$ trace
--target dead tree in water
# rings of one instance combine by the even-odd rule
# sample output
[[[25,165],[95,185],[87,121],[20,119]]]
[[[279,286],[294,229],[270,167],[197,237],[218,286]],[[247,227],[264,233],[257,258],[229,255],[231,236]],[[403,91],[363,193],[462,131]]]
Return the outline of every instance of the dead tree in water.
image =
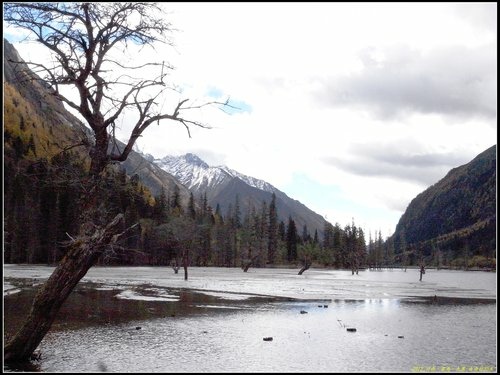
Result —
[[[306,242],[308,243],[302,244],[300,245],[298,251],[298,255],[301,260],[302,258],[302,268],[299,270],[298,275],[302,275],[305,271],[309,269],[312,264],[313,258],[317,251],[317,248],[315,244],[310,242]]]
[[[183,249],[183,260],[184,276],[184,280],[188,280],[188,268],[189,260],[188,253],[187,249]]]
[[[165,120],[171,120],[183,125],[189,133],[190,126],[209,127],[203,124],[183,117],[185,110],[197,109],[210,104],[228,104],[215,102],[188,107],[186,99],[178,101],[172,108],[164,110],[162,96],[168,91],[175,91],[165,83],[170,67],[164,63],[147,62],[131,67],[115,54],[121,50],[139,47],[145,48],[156,43],[170,43],[167,36],[171,29],[161,8],[153,3],[5,3],[4,8],[4,21],[13,26],[29,31],[35,40],[47,48],[52,54],[50,66],[37,62],[12,62],[22,68],[26,64],[34,69],[35,74],[27,75],[23,79],[43,80],[44,86],[52,88],[51,94],[79,113],[92,131],[93,141],[79,144],[88,147],[89,166],[87,175],[82,182],[83,192],[77,204],[81,205],[80,229],[69,249],[50,277],[41,287],[36,295],[30,313],[17,333],[4,346],[4,358],[6,362],[27,361],[49,330],[61,306],[78,282],[96,262],[99,257],[119,238],[123,213],[118,213],[110,222],[106,217],[107,210],[102,187],[102,176],[111,162],[124,162],[132,150],[137,140],[150,125]],[[136,122],[124,147],[118,149],[115,137],[115,123],[131,110],[136,112]],[[63,85],[72,87],[77,94],[77,100],[62,93],[60,89]],[[142,74],[148,74],[150,78],[132,78]]]
[[[179,270],[180,266],[179,268],[177,257],[171,262],[172,269],[173,269],[175,274],[177,274]]]
[[[244,272],[247,272],[250,267],[256,262],[259,257],[259,255],[257,254],[251,258],[244,261],[242,261],[242,268]]]
[[[425,274],[425,268],[423,263],[421,263],[420,268],[420,277],[419,281],[422,281],[422,275]]]
[[[310,268],[311,264],[311,262],[310,261],[306,259],[303,265],[303,266],[298,273],[298,275],[302,275],[303,272]]]

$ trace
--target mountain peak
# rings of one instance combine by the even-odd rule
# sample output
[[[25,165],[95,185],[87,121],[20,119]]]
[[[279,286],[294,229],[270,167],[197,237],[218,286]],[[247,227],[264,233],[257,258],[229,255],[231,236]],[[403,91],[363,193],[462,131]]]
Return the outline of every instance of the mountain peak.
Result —
[[[178,178],[185,186],[192,190],[204,191],[208,189],[213,189],[217,186],[223,184],[232,179],[239,178],[249,185],[265,191],[272,192],[276,190],[273,186],[266,182],[253,177],[247,176],[225,166],[217,166],[213,167],[209,165],[196,155],[192,153],[187,153],[181,156],[166,156],[161,159],[156,159],[155,162],[159,167]]]
[[[196,165],[201,167],[205,169],[209,168],[209,165],[196,155],[192,153],[186,153],[185,155],[181,156],[187,163]]]
[[[175,177],[196,196],[205,195],[209,204],[213,207],[219,204],[222,212],[226,212],[238,196],[243,214],[247,214],[252,207],[257,207],[264,201],[270,203],[274,192],[276,196],[277,213],[282,221],[288,220],[289,216],[293,216],[297,225],[307,225],[308,228],[322,232],[324,225],[324,218],[309,209],[301,203],[290,198],[267,182],[241,173],[224,165],[210,166],[196,155],[191,153],[180,156],[166,156],[160,159],[155,159],[154,164]]]

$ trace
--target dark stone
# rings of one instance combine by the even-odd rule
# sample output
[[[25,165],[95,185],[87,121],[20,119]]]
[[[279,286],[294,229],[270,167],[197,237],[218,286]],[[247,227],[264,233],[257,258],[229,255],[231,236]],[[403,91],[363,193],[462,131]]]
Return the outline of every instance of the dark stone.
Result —
[[[40,350],[38,349],[36,350],[31,354],[30,359],[33,360],[37,361],[41,360],[41,356],[42,354]]]
[[[355,328],[347,328],[345,329],[349,332],[355,332],[358,330]]]
[[[307,314],[307,311],[302,310],[301,309],[300,314]]]
[[[134,329],[139,330],[143,327],[138,326]]]
[[[265,337],[264,336],[263,341],[273,341],[273,337]]]
[[[399,335],[398,338],[404,338],[404,336],[403,335]]]

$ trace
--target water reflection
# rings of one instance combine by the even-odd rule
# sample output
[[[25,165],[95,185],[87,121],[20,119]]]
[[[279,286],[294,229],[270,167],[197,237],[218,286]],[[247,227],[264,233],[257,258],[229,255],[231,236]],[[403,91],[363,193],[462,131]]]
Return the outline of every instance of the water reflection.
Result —
[[[372,294],[364,298],[361,293],[355,293],[353,298],[338,298],[336,293],[328,293],[332,279],[328,274],[312,273],[310,279],[295,279],[288,273],[282,272],[280,278],[290,277],[293,288],[304,289],[295,295],[298,299],[250,294],[255,285],[266,284],[266,291],[284,283],[282,278],[273,285],[271,275],[264,273],[250,275],[239,294],[228,286],[234,275],[222,275],[221,289],[214,277],[192,282],[198,289],[163,286],[161,282],[149,283],[108,283],[108,288],[101,288],[102,284],[81,283],[64,304],[51,330],[41,343],[42,361],[31,364],[29,368],[6,368],[7,371],[80,372],[106,371],[123,372],[347,372],[384,371],[409,372],[417,366],[493,366],[496,362],[496,300],[436,296],[419,293],[398,298],[383,298],[383,293]],[[23,287],[22,292],[4,297],[4,332],[10,334],[18,327],[30,306],[35,290]],[[361,284],[380,287],[379,280]],[[264,341],[263,337],[272,337],[273,341]],[[341,285],[339,274],[335,274],[336,280]],[[346,328],[355,328],[356,332],[349,332]],[[391,282],[383,281],[391,289]],[[291,286],[281,286],[289,291]]]

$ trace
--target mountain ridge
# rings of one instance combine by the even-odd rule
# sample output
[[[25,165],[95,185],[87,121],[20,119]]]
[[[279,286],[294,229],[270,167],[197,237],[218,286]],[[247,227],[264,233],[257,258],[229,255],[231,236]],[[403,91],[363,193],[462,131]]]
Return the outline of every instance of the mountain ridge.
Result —
[[[272,192],[279,190],[267,182],[241,173],[224,165],[211,166],[196,155],[192,153],[187,153],[180,156],[168,155],[162,158],[158,158],[150,157],[154,163],[164,170],[171,174],[176,176],[182,183],[190,189],[195,191],[202,190],[221,183],[224,178],[233,178],[237,177],[248,184],[261,190]]]
[[[218,202],[223,212],[227,212],[230,204],[235,204],[235,198],[242,189],[253,197],[247,198],[241,195],[242,214],[246,214],[252,206],[259,207],[263,200],[270,203],[272,192],[276,192],[278,209],[282,220],[287,222],[289,215],[295,220],[297,225],[307,225],[310,230],[323,231],[324,219],[297,201],[293,200],[267,182],[240,173],[225,166],[211,167],[194,154],[186,154],[187,161],[199,168],[197,188],[188,189],[189,181],[193,175],[181,179],[162,168],[152,155],[145,155],[132,150],[128,158],[120,164],[131,178],[136,173],[154,196],[158,196],[162,189],[167,196],[171,196],[178,187],[182,205],[187,207],[191,192],[196,193],[207,192],[208,203],[214,208]],[[21,102],[21,106],[26,105],[33,109],[27,113],[32,119],[32,126],[27,127],[25,136],[27,144],[29,136],[33,135],[36,150],[49,149],[45,153],[48,158],[61,152],[63,148],[83,143],[90,147],[94,140],[92,132],[75,116],[65,108],[62,102],[55,97],[50,89],[42,84],[42,80],[31,71],[11,43],[4,39],[4,89],[5,93],[4,112],[13,118],[8,123],[19,124],[15,95]],[[83,159],[88,158],[87,147],[75,147],[74,151],[78,152]],[[121,150],[125,145],[116,139],[116,144]],[[212,183],[218,186],[208,191],[207,187]],[[7,106],[12,109],[10,112],[5,110]],[[228,184],[230,180],[235,180],[232,184]],[[238,183],[235,178],[243,182]]]
[[[49,158],[61,152],[63,148],[81,143],[92,144],[94,140],[92,132],[75,116],[65,108],[62,102],[54,97],[51,90],[43,85],[39,77],[32,72],[11,43],[4,38],[4,111],[7,116],[15,116],[9,121],[4,121],[4,126],[7,130],[11,128],[10,124],[17,124],[19,108],[24,107],[31,109],[27,113],[33,122],[32,126],[27,126],[26,133],[33,134],[36,150],[44,149],[47,157]],[[137,174],[153,195],[158,195],[163,188],[165,193],[170,195],[178,188],[182,203],[186,206],[191,193],[171,175],[146,159],[139,152],[131,151],[128,158],[121,165],[130,177]],[[79,153],[82,158],[87,158],[86,149],[82,147],[76,147],[72,149]],[[124,144],[118,140],[115,140],[119,148],[125,148]]]
[[[275,193],[279,219],[286,222],[290,216],[301,229],[305,224],[310,232],[322,233],[326,220],[320,215],[316,213],[300,202],[290,197],[266,181],[243,174],[226,166],[210,166],[195,154],[189,153],[179,156],[168,155],[162,158],[148,157],[162,169],[176,177],[195,194],[206,195],[208,203],[214,208],[217,204],[225,213],[239,198],[243,214],[248,213],[251,209],[260,207],[263,201],[269,204],[273,193]]]
[[[432,247],[436,246],[445,251],[457,252],[469,247],[473,255],[479,255],[487,257],[494,257],[496,249],[496,146],[495,144],[478,155],[468,163],[452,169],[440,180],[416,196],[410,203],[398,222],[393,238],[404,238],[405,242],[413,248],[421,250],[425,256],[431,256]]]

